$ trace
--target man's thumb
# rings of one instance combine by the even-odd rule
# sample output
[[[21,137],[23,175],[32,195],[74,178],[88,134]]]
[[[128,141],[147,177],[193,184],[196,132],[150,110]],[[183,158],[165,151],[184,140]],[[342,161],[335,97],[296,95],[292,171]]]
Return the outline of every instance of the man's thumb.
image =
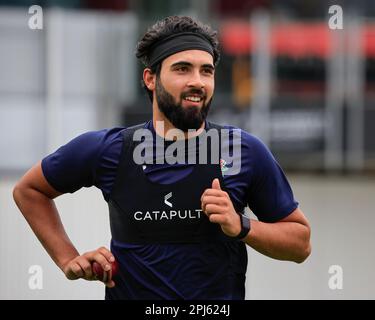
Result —
[[[218,178],[215,178],[212,183],[212,188],[214,189],[221,190],[220,183]]]

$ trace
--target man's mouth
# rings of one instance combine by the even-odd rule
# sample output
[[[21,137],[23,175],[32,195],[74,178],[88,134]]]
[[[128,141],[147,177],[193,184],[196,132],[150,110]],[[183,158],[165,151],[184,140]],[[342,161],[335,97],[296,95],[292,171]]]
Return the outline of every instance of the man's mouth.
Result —
[[[193,90],[189,92],[187,92],[182,94],[182,100],[184,100],[194,105],[198,105],[203,101],[204,101],[206,97],[203,91],[199,90]]]
[[[184,100],[197,103],[202,101],[204,99],[200,96],[187,96],[183,98],[185,99]]]

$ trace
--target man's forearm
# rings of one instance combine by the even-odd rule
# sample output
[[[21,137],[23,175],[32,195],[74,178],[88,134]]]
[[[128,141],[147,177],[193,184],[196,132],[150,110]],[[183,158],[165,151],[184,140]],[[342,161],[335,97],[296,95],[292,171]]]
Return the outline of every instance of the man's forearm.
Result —
[[[35,189],[16,186],[13,192],[14,199],[18,207],[43,246],[61,270],[66,263],[75,257],[80,254],[73,245],[67,235],[61,221],[56,207],[54,201]]]
[[[286,222],[266,223],[255,220],[251,220],[251,230],[244,240],[247,244],[257,251],[265,255],[275,259],[293,261],[299,263],[303,262],[309,255],[311,250],[310,245],[310,232],[309,227],[297,222]]]

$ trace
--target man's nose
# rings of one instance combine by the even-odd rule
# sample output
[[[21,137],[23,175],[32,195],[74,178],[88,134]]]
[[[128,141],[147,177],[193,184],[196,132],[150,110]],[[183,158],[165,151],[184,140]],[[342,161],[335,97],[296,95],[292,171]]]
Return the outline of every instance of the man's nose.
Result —
[[[192,73],[191,78],[190,77],[188,84],[187,82],[188,87],[200,88],[200,89],[205,87],[205,84],[199,71],[196,71]]]

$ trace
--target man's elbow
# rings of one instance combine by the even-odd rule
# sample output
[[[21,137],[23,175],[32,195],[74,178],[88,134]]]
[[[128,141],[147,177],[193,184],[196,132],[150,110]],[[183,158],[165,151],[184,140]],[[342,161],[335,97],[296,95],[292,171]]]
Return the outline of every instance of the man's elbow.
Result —
[[[297,258],[295,261],[295,262],[300,264],[304,262],[310,255],[312,250],[311,245],[310,239],[311,237],[311,229],[309,225],[310,224],[306,224],[304,230],[302,239],[300,245],[299,253]]]
[[[21,212],[23,214],[24,214],[23,210],[25,199],[27,199],[28,191],[28,190],[22,182],[19,182],[14,186],[12,195],[15,203]]]
[[[22,188],[18,182],[14,187],[12,192],[13,198],[16,204],[18,204],[18,202],[22,193]]]
[[[32,189],[21,180],[14,186],[13,190],[12,195],[13,193],[13,198],[16,204],[21,211],[22,205],[29,197],[30,197]]]
[[[311,245],[309,241],[300,251],[298,256],[294,261],[299,264],[303,263],[310,255],[311,253]]]

